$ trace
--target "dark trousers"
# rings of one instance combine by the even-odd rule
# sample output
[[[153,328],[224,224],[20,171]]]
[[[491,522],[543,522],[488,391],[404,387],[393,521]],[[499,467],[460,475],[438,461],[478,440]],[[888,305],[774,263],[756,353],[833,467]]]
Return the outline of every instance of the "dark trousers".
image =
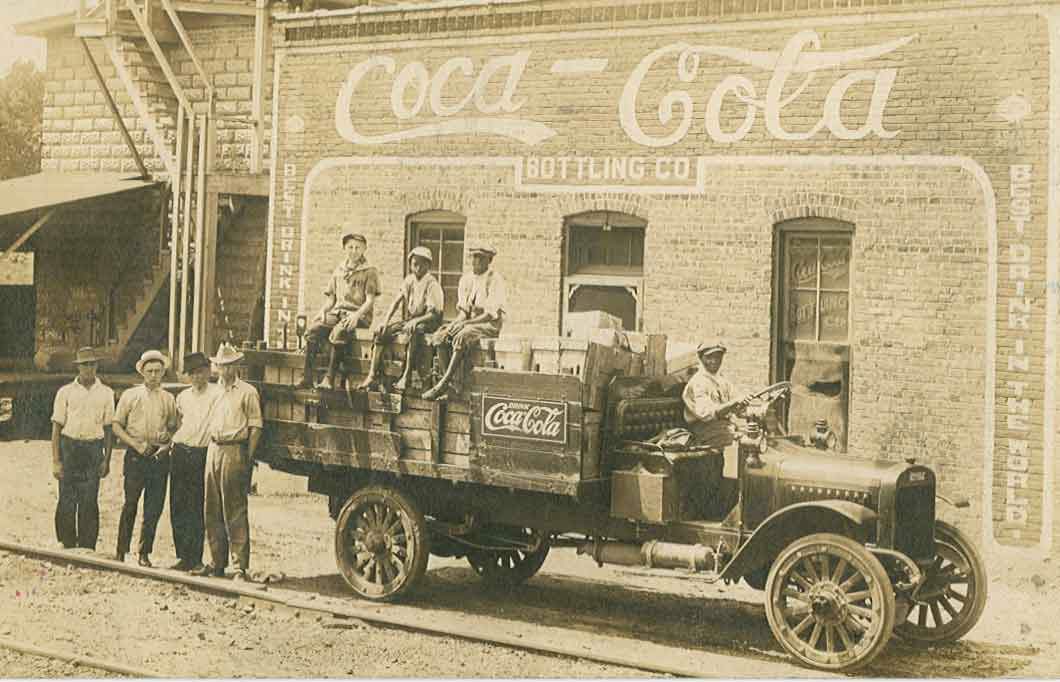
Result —
[[[141,493],[144,500],[143,516],[138,550],[139,554],[151,554],[158,522],[164,507],[169,464],[168,455],[160,460],[153,457],[141,456],[131,449],[126,452],[124,460],[124,504],[119,522],[117,551],[124,554],[129,551]]]
[[[180,444],[174,444],[170,465],[170,513],[174,544],[177,558],[192,566],[202,563],[204,544],[204,498],[205,468],[207,447],[195,448]]]
[[[60,458],[63,468],[63,476],[59,482],[59,493],[55,516],[55,527],[57,539],[67,548],[76,547],[95,548],[98,536],[99,524],[98,492],[100,480],[98,471],[103,457],[103,440],[79,441],[61,435],[60,444]]]

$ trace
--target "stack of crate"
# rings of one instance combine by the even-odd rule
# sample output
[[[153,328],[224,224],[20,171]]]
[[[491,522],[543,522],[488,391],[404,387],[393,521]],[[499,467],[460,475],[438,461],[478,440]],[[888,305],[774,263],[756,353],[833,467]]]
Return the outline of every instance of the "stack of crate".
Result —
[[[658,375],[666,364],[662,356],[665,350],[665,337],[650,335],[640,345],[645,351],[635,353],[619,341],[625,337],[615,334],[614,330],[600,330],[590,338],[546,337],[504,337],[480,341],[484,364],[508,371],[576,376],[583,384],[583,405],[590,409],[603,409],[607,384],[616,376]],[[651,351],[663,351],[654,353],[659,358],[654,358]]]

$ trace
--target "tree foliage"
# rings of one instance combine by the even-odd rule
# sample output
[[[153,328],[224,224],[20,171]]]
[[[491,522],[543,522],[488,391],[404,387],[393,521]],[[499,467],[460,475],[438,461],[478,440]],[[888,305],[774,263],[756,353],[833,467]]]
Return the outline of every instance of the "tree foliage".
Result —
[[[31,61],[18,61],[7,75],[0,79],[0,180],[27,175],[38,172],[41,164],[41,134],[44,92],[44,75]]]

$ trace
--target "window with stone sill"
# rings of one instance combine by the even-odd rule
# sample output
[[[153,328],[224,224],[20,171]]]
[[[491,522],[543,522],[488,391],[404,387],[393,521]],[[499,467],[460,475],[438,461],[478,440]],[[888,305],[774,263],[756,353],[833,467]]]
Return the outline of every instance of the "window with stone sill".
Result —
[[[774,310],[778,313],[773,325],[774,379],[792,381],[793,389],[790,399],[778,406],[778,417],[790,433],[806,436],[813,432],[816,420],[824,419],[836,437],[839,449],[845,451],[848,434],[850,362],[849,346],[852,280],[851,256],[854,225],[841,221],[818,218],[801,218],[781,222],[776,227],[774,277]]]
[[[442,286],[445,299],[444,319],[449,320],[455,318],[459,280],[463,270],[465,217],[457,213],[443,210],[429,210],[410,215],[407,220],[407,248],[406,253],[416,246],[425,246],[431,251],[433,260],[431,271]],[[404,267],[407,275],[409,266],[406,258]]]
[[[637,331],[641,328],[644,278],[644,253],[646,221],[633,215],[608,211],[596,211],[578,214],[567,218],[564,227],[565,251],[564,256],[563,309],[562,332],[567,333],[571,313],[602,311],[621,319],[624,329]]]

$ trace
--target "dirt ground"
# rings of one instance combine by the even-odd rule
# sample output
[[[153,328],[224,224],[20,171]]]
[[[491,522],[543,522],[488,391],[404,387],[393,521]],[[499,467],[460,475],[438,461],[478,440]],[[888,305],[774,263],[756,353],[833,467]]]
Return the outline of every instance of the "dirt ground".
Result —
[[[183,587],[0,553],[0,636],[184,677],[478,677],[641,677],[641,671],[355,622],[339,625],[327,618],[211,595]],[[511,628],[551,625],[582,637],[620,637],[631,646],[653,643],[727,656],[725,669],[702,670],[705,677],[745,676],[757,662],[790,662],[770,635],[759,593],[743,585],[712,584],[679,574],[597,566],[572,550],[554,550],[539,575],[520,588],[501,591],[484,588],[465,562],[432,557],[427,578],[409,603],[436,624],[477,618],[498,620]],[[913,647],[896,638],[864,675],[885,677],[1060,677],[1060,629],[1052,608],[1060,596],[1060,570],[1052,562],[1036,566],[1008,564],[998,557],[987,557],[991,591],[982,621],[964,640],[948,646]],[[305,493],[305,479],[273,471],[263,464],[254,475],[260,494],[251,498],[252,569],[286,574],[281,587],[321,599],[357,603],[336,572],[331,550],[332,528],[323,497]],[[50,445],[44,442],[0,442],[0,538],[37,546],[54,547],[53,515],[57,486],[50,474]],[[0,649],[0,675],[11,677],[101,676],[88,669]],[[121,457],[114,456],[114,470],[101,487],[101,555],[113,552],[121,503]],[[153,562],[164,566],[174,561],[167,507],[159,531]],[[791,665],[792,676],[807,672]]]

